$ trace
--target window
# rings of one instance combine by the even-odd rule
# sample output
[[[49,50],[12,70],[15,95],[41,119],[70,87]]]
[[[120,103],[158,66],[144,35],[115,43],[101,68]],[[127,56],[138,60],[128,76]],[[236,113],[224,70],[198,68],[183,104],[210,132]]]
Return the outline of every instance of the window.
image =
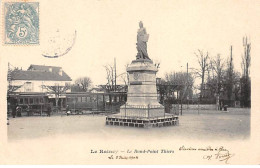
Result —
[[[40,97],[40,103],[43,103],[44,102],[42,97],[41,99]]]
[[[81,102],[81,97],[78,97],[78,101],[76,102]]]
[[[28,104],[28,98],[24,98],[24,104]]]
[[[23,102],[23,98],[20,98],[19,100],[19,104],[23,104],[24,100]]]
[[[33,86],[32,82],[26,82],[24,85],[24,91],[27,92],[32,92],[33,90]]]
[[[72,97],[68,97],[67,100],[69,102],[73,102],[73,98]]]
[[[86,102],[86,97],[82,97],[82,102]]]
[[[109,102],[109,96],[105,96],[105,102]]]
[[[35,104],[39,104],[39,98],[35,98]]]
[[[29,104],[33,104],[33,98],[29,98]]]

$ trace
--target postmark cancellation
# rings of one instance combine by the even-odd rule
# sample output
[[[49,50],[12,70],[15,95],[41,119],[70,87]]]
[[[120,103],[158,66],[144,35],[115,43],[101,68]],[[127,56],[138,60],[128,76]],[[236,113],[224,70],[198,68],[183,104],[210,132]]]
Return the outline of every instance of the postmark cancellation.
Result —
[[[28,45],[39,44],[39,2],[30,2],[24,1],[26,2],[4,2],[3,6],[4,10],[3,9],[4,15],[4,44],[24,45]]]

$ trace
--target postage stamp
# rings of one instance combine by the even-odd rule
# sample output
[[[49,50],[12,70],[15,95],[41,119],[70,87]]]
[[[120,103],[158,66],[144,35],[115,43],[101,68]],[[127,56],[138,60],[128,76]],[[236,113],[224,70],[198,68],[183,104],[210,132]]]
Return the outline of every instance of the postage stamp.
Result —
[[[9,44],[26,45],[39,44],[39,2],[5,2],[4,5],[4,42],[5,44]]]

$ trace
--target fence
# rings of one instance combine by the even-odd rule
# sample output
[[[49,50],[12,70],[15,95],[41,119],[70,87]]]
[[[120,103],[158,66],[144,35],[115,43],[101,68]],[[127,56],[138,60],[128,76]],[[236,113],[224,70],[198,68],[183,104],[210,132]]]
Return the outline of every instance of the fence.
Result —
[[[169,116],[170,115],[178,115],[178,113],[171,111],[167,113],[164,106],[160,105],[130,105],[124,104],[126,105],[121,106],[120,111],[120,113],[116,115],[123,117],[127,117],[142,118],[152,118],[161,117],[165,117],[165,115]],[[176,110],[177,112],[177,109]]]
[[[216,104],[183,104],[182,107],[183,110],[199,110],[197,109],[202,110],[217,110],[217,108]]]

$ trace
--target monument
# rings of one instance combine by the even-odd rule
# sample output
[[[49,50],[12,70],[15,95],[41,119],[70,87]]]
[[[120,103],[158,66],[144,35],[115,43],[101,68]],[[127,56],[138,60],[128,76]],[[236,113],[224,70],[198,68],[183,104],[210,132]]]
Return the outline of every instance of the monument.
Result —
[[[109,125],[127,126],[134,127],[155,127],[175,125],[178,124],[178,116],[173,116],[175,115],[165,113],[165,107],[158,102],[158,96],[156,86],[156,75],[158,68],[154,65],[152,60],[149,58],[147,50],[147,43],[149,38],[149,34],[147,34],[146,30],[143,26],[143,22],[139,22],[139,27],[137,34],[137,52],[136,60],[133,60],[126,70],[129,75],[129,80],[127,97],[127,101],[124,105],[120,107],[120,113],[112,115],[106,116],[106,124]]]

